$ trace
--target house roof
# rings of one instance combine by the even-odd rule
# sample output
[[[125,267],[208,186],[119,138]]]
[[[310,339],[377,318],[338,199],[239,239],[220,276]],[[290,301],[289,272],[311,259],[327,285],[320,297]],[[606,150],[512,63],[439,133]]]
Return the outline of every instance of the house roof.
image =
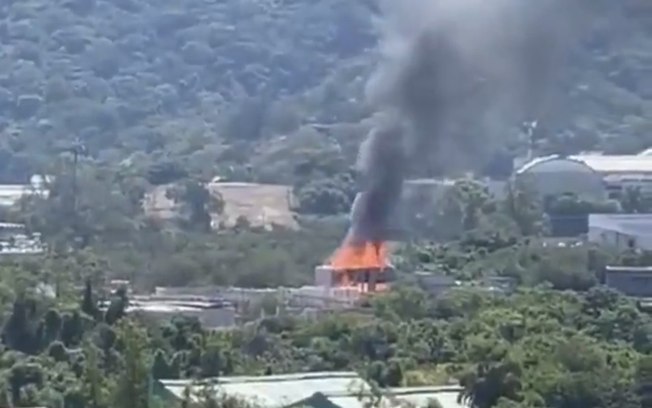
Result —
[[[574,159],[581,161],[594,170],[600,173],[624,173],[628,174],[647,173],[652,173],[652,156],[644,155],[581,155],[573,156]]]
[[[609,266],[609,265],[605,267],[607,272],[624,273],[652,273],[652,266]]]
[[[311,398],[318,392],[329,398],[339,398],[352,396],[357,388],[367,392],[371,387],[354,372],[318,372],[316,373],[308,373],[262,376],[249,376],[219,377],[213,382],[216,390],[226,395],[238,397],[264,407],[282,407],[292,405]],[[184,380],[161,380],[161,384],[170,392],[179,398],[183,398],[183,392],[187,386],[192,385],[192,381]],[[342,408],[348,408],[352,405],[347,404]]]
[[[586,166],[586,168],[601,174],[652,174],[652,156],[648,155],[613,155],[591,154],[579,154],[581,155],[564,156],[554,155],[536,158],[527,163],[518,170],[517,173],[524,173],[544,164],[548,166],[554,165],[560,171],[567,170],[569,164],[574,164],[573,169],[579,169],[578,164]]]
[[[652,236],[652,214],[589,214],[589,228],[598,228],[615,232],[625,235],[634,236]]]
[[[307,373],[261,376],[218,377],[212,381],[215,390],[223,395],[239,398],[265,408],[270,407],[277,408],[295,406],[309,406],[315,408],[363,408],[365,402],[361,395],[370,395],[372,387],[355,372],[315,372]],[[424,407],[430,399],[435,399],[445,408],[461,408],[466,406],[457,402],[462,387],[456,386],[424,387],[396,388],[384,390],[381,406],[395,406],[402,402]],[[158,380],[161,385],[178,399],[182,399],[186,388],[193,385],[192,380]]]
[[[465,408],[468,406],[458,400],[463,387],[457,386],[437,386],[429,387],[425,387],[414,387],[392,388],[389,394],[394,398],[401,401],[407,402],[417,407],[427,407],[430,400],[434,400],[438,401],[442,408]]]

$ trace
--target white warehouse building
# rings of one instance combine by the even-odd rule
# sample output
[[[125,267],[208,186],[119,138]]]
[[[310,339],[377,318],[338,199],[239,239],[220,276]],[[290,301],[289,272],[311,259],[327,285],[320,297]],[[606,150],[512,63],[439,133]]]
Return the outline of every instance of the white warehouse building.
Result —
[[[610,248],[620,251],[631,249],[652,250],[652,214],[590,214],[588,224],[588,240],[603,247]]]
[[[554,155],[535,159],[522,166],[517,172],[517,177],[527,177],[527,181],[531,183],[542,196],[569,193],[574,193],[581,197],[597,200],[609,198],[617,198],[627,187],[640,188],[643,194],[652,196],[652,156],[643,153],[639,155],[613,155],[587,154],[568,156]]]

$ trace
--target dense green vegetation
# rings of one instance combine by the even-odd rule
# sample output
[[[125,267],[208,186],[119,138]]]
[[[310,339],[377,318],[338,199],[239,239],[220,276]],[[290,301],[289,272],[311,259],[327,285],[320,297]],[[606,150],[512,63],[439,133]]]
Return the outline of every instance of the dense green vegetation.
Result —
[[[414,242],[399,249],[394,256],[397,266],[403,273],[395,291],[371,300],[371,309],[309,320],[283,315],[254,322],[233,331],[213,333],[203,330],[197,321],[177,318],[162,326],[138,316],[125,319],[126,293],[119,291],[111,296],[93,289],[93,282],[101,282],[123,258],[116,246],[93,246],[67,254],[54,252],[43,259],[6,264],[2,267],[3,351],[0,365],[7,404],[76,407],[122,407],[127,400],[146,408],[156,404],[147,397],[150,374],[154,378],[203,378],[223,375],[276,373],[309,370],[357,370],[380,386],[435,384],[458,380],[464,385],[464,397],[478,407],[510,406],[553,407],[598,406],[641,406],[646,397],[652,322],[632,301],[600,286],[602,266],[608,262],[644,263],[649,254],[613,254],[586,246],[562,248],[548,247],[534,235],[543,225],[540,209],[517,188],[506,201],[495,201],[473,182],[463,181],[456,186],[448,218],[457,221],[463,233],[459,239],[443,243]],[[150,279],[179,279],[175,271],[198,278],[231,279],[240,284],[280,284],[294,281],[291,265],[275,264],[262,255],[274,256],[273,245],[285,250],[305,240],[295,256],[315,250],[315,243],[290,232],[255,232],[245,227],[214,239],[221,252],[213,255],[210,241],[203,247],[183,246],[166,259],[167,243],[157,252],[130,256],[139,260],[163,257]],[[514,277],[520,288],[512,295],[494,294],[473,286],[456,289],[438,298],[431,297],[410,285],[413,270],[429,270],[468,282],[488,276]],[[243,245],[253,258],[246,267],[265,261],[257,271],[238,266],[239,250],[231,245]],[[53,299],[38,291],[39,280],[55,284],[59,296]],[[164,231],[149,231],[145,241],[162,246]],[[109,308],[101,312],[97,300],[109,296]],[[165,269],[171,258],[187,263],[185,270],[177,263]],[[74,290],[72,284],[87,281],[84,290]],[[111,249],[102,259],[95,251]]]
[[[406,286],[373,300],[371,313],[342,313],[316,320],[288,317],[272,317],[230,332],[208,333],[197,322],[179,318],[161,326],[141,319],[125,319],[123,314],[127,299],[118,291],[105,313],[99,310],[90,282],[78,297],[72,293],[51,301],[28,289],[12,289],[30,287],[27,264],[22,266],[22,280],[11,282],[9,270],[3,277],[3,305],[8,312],[4,319],[3,340],[4,348],[0,365],[4,406],[26,406],[42,404],[55,407],[124,407],[124,400],[142,407],[152,406],[147,393],[150,372],[154,378],[202,378],[222,375],[290,372],[305,370],[332,370],[355,369],[380,386],[435,384],[457,379],[466,387],[464,396],[477,407],[510,406],[553,407],[594,406],[598,407],[641,406],[648,397],[652,320],[630,301],[609,290],[597,287],[577,292],[555,290],[549,287],[522,288],[509,297],[471,288],[455,290],[434,300],[418,290]]]
[[[318,213],[342,212],[350,195],[345,178],[361,139],[369,128],[370,111],[363,102],[364,83],[378,62],[374,50],[377,38],[372,17],[376,2],[236,0],[213,2],[193,0],[181,6],[150,0],[60,0],[50,1],[5,1],[0,9],[0,35],[3,40],[3,62],[0,72],[0,181],[25,181],[33,173],[56,171],[57,157],[77,141],[83,142],[88,160],[158,185],[189,175],[208,177],[218,174],[231,179],[294,183],[306,195],[302,210]],[[651,89],[648,66],[652,65],[649,6],[645,0],[591,2],[585,11],[586,33],[572,59],[568,75],[558,84],[565,95],[555,118],[541,118],[535,135],[537,151],[567,153],[585,149],[602,149],[612,152],[637,152],[650,146]],[[515,124],[514,135],[505,139],[508,156],[525,151],[528,145]]]

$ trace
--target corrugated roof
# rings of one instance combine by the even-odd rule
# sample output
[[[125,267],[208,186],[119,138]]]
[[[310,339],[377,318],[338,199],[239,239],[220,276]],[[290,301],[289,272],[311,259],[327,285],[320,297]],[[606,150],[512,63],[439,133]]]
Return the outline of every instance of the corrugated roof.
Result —
[[[14,223],[0,222],[0,228],[5,229],[25,229],[25,225],[24,224]]]
[[[600,173],[652,173],[652,156],[644,155],[578,155],[571,158],[583,162],[594,170]]]
[[[605,269],[610,272],[635,272],[639,273],[643,272],[648,273],[652,273],[652,266],[606,266]]]
[[[527,163],[520,168],[517,173],[523,173],[541,164],[558,160],[575,162],[584,164],[596,172],[605,174],[645,174],[652,173],[652,156],[648,155],[612,155],[590,154],[582,154],[564,157],[559,155],[554,155],[536,158]]]
[[[216,391],[221,394],[242,399],[263,407],[284,407],[302,402],[310,405],[309,401],[319,395],[320,398],[326,398],[331,403],[341,408],[364,408],[365,400],[360,398],[360,394],[370,393],[371,388],[356,372],[315,372],[307,373],[261,376],[250,376],[220,377],[213,380],[213,385]],[[458,386],[445,386],[441,387],[421,387],[395,388],[386,390],[387,397],[382,400],[381,405],[387,407],[406,402],[421,407],[427,405],[429,400],[435,399],[445,408],[466,408],[467,406],[458,402],[458,397],[462,389]],[[177,398],[182,399],[186,387],[194,385],[191,380],[160,380],[161,384]]]
[[[394,388],[390,390],[390,395],[398,400],[407,402],[420,408],[427,406],[430,400],[434,400],[438,401],[442,408],[467,408],[468,406],[461,402],[458,402],[460,394],[464,389],[459,386],[437,386],[433,387],[412,387]]]
[[[593,227],[620,233],[620,234],[633,236],[631,235],[641,236],[652,235],[652,214],[589,214],[589,228]]]
[[[250,376],[220,377],[215,380],[214,384],[216,391],[231,396],[255,403],[264,407],[282,407],[302,401],[311,397],[316,393],[321,393],[328,398],[347,397],[351,396],[358,390],[369,390],[369,386],[354,372],[319,372],[317,373],[307,373],[265,376]],[[179,398],[183,398],[184,389],[193,383],[187,380],[161,380],[161,384],[170,392]],[[360,403],[356,407],[350,408],[360,408]]]
[[[531,160],[527,162],[518,169],[517,169],[516,173],[519,174],[525,173],[541,163],[547,162],[561,158],[559,155],[550,155],[548,156],[538,157]]]

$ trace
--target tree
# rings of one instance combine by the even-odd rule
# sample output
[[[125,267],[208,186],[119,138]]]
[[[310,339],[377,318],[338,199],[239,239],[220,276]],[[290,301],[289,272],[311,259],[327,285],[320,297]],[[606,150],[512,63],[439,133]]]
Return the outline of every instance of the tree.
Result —
[[[110,304],[106,311],[105,316],[105,321],[110,325],[112,325],[125,316],[126,312],[129,302],[127,295],[127,289],[124,287],[120,287],[112,297]]]
[[[45,315],[43,319],[43,344],[46,345],[51,343],[59,338],[62,328],[62,319],[58,311],[51,308]]]
[[[153,185],[163,185],[178,181],[183,178],[188,176],[188,174],[179,163],[173,161],[168,160],[154,163],[148,170],[146,177],[149,182]]]
[[[96,303],[93,292],[92,284],[90,279],[86,279],[85,288],[82,300],[81,306],[81,310],[89,316],[95,319],[99,316],[99,310]]]
[[[211,230],[212,213],[220,214],[223,211],[224,203],[220,195],[210,191],[203,183],[195,180],[186,180],[181,185],[167,191],[166,195],[180,205],[180,212],[182,224],[189,229],[201,232],[207,232]]]
[[[28,354],[32,354],[37,353],[40,347],[40,339],[37,334],[36,307],[35,300],[21,296],[16,299],[13,303],[12,312],[4,326],[2,334],[3,343],[15,350],[18,350]]]
[[[640,356],[636,369],[635,378],[636,393],[640,400],[641,408],[648,408],[652,407],[652,356],[646,356]]]
[[[129,320],[122,320],[119,325],[118,336],[122,351],[122,357],[121,374],[118,378],[113,395],[114,408],[128,407],[135,408],[149,408],[150,366],[147,348],[147,337],[145,331],[134,322]]]
[[[520,378],[522,374],[522,369],[518,363],[513,361],[505,361],[503,362],[481,363],[476,366],[473,371],[467,374],[462,380],[464,391],[462,398],[470,403],[473,407],[482,408],[490,408],[496,405],[500,398],[507,398],[512,400],[519,401],[520,399],[519,395],[522,387]]]
[[[11,391],[11,397],[13,404],[26,406],[37,405],[39,401],[34,401],[35,397],[34,389],[29,386],[42,387],[45,377],[43,369],[39,364],[31,363],[24,363],[20,362],[12,366],[8,374],[8,380]]]
[[[172,368],[170,363],[164,351],[159,348],[154,355],[154,358],[152,366],[152,375],[154,379],[158,379],[175,378],[178,376],[178,372],[176,373],[172,373]]]
[[[210,342],[202,348],[201,355],[201,376],[205,378],[214,378],[220,375],[223,363],[222,353],[218,344],[214,342]]]
[[[624,213],[644,213],[649,212],[652,203],[643,194],[640,187],[626,187],[619,201]]]
[[[107,389],[107,383],[105,376],[100,367],[100,361],[98,351],[94,345],[88,341],[86,341],[83,348],[84,358],[84,367],[82,377],[82,394],[84,398],[88,403],[89,408],[103,408],[107,407],[108,398]]]
[[[508,182],[507,187],[507,196],[505,200],[506,208],[507,212],[516,223],[522,235],[527,236],[537,235],[543,232],[544,222],[543,209],[533,190],[521,179],[517,178]]]
[[[61,339],[67,347],[73,347],[80,344],[84,333],[84,322],[81,313],[77,310],[75,310],[71,313],[63,314],[61,334]]]

